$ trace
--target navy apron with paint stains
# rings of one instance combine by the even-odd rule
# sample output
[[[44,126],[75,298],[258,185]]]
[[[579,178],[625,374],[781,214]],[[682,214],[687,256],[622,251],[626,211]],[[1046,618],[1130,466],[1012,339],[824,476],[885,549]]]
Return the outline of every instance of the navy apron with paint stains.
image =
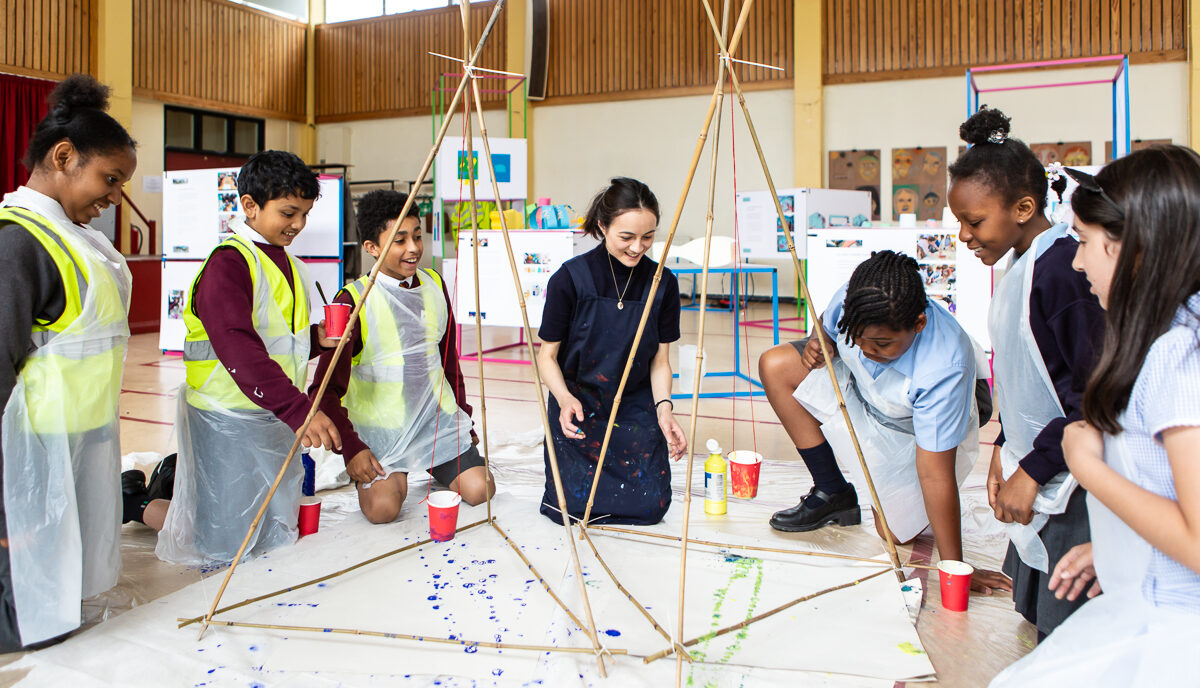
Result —
[[[551,394],[548,403],[548,415],[569,514],[583,518],[607,423],[652,280],[648,280],[641,294],[624,300],[625,309],[618,309],[618,300],[599,296],[582,255],[564,263],[578,296],[568,336],[557,356],[568,390],[581,402],[585,419],[576,423],[585,434],[585,439],[566,439],[559,421],[560,407]],[[596,523],[651,525],[660,521],[671,503],[670,469],[667,442],[658,424],[650,378],[650,364],[659,347],[658,322],[663,293],[657,291],[622,399],[592,509],[592,521]],[[548,453],[544,449],[546,483],[540,512],[561,524]]]

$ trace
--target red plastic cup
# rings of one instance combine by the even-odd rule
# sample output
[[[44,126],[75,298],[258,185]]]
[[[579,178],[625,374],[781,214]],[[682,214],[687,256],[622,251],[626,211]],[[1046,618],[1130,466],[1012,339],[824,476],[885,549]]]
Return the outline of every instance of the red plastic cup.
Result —
[[[942,607],[946,610],[960,612],[967,611],[971,580],[974,569],[971,565],[956,560],[944,560],[938,563]]]
[[[428,498],[430,534],[433,541],[438,542],[444,542],[453,539],[456,532],[459,507],[462,498],[457,493],[446,490],[433,492]]]
[[[736,450],[728,453],[727,457],[729,462],[732,494],[735,498],[751,499],[756,496],[758,487],[763,457],[757,452],[746,450]]]
[[[298,527],[300,537],[316,533],[319,527],[321,500],[317,497],[303,497],[300,502],[299,519]]]
[[[326,336],[331,339],[339,339],[344,335],[352,308],[349,304],[333,303],[325,306],[325,322]]]

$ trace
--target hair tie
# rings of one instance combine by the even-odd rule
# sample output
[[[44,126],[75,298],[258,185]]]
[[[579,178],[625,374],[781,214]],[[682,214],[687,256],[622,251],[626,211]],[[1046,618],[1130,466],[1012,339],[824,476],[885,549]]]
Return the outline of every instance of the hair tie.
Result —
[[[990,134],[987,139],[989,143],[998,144],[1003,144],[1007,139],[1007,133],[1000,129],[995,129]]]
[[[1052,183],[1058,182],[1062,177],[1064,175],[1062,162],[1056,161],[1050,164],[1046,169],[1046,178]]]

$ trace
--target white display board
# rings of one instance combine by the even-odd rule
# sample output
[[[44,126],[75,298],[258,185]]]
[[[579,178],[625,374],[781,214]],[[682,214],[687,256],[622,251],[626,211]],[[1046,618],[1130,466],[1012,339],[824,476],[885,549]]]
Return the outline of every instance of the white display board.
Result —
[[[242,213],[236,178],[238,168],[165,171],[163,190],[163,249],[165,258],[202,260],[230,233],[228,227],[231,220]],[[289,250],[296,256],[340,257],[343,238],[343,180],[339,177],[322,175],[320,179],[321,193],[308,216],[305,229],[297,236]]]
[[[194,260],[164,260],[163,264],[162,287],[160,314],[159,348],[164,351],[181,352],[187,329],[183,321],[183,311],[192,282],[204,261]],[[316,282],[320,282],[327,296],[332,299],[342,284],[341,262],[336,259],[302,259],[308,269],[309,281],[307,288],[310,306],[310,320],[317,323],[323,318],[322,303],[315,286]]]
[[[966,332],[987,351],[991,350],[987,327],[987,315],[993,286],[992,269],[984,264],[963,246],[958,246],[957,227],[939,227],[914,229],[885,228],[858,230],[835,229],[810,231],[807,242],[808,258],[807,265],[808,285],[818,312],[823,312],[836,290],[848,281],[855,267],[876,251],[891,250],[904,253],[917,259],[929,296],[954,314]]]
[[[527,199],[527,140],[523,138],[488,138],[490,146],[501,200]],[[466,161],[468,156],[463,137],[448,137],[444,139],[436,159],[435,175],[436,197],[444,203],[470,201],[471,192]],[[491,180],[491,169],[484,159],[482,138],[475,137],[473,141],[476,182],[475,197],[477,201],[495,201]]]
[[[574,255],[575,233],[569,230],[518,230],[509,232],[524,294],[530,327],[536,328],[540,325],[548,281],[564,262]],[[522,327],[521,312],[511,274],[511,269],[502,234],[496,230],[480,230],[479,235],[479,270],[481,289],[481,320],[485,326]],[[474,260],[471,235],[464,233],[459,239],[457,263],[457,286],[452,281],[447,285],[455,305],[455,316],[460,324],[473,324],[476,309],[474,279]]]
[[[871,194],[865,191],[810,188],[778,189],[779,198],[800,259],[805,258],[805,232],[809,229],[859,226],[869,221],[871,214]],[[743,258],[786,258],[788,253],[783,227],[769,190],[738,193],[736,207],[739,241]]]

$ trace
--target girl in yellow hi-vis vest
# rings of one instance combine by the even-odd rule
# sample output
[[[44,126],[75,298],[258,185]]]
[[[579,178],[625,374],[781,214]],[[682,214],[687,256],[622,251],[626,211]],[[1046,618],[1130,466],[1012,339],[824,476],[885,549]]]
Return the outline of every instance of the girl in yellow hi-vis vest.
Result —
[[[0,399],[5,404],[2,424],[3,496],[0,518],[0,652],[8,652],[66,634],[80,625],[81,600],[115,585],[120,567],[119,532],[121,522],[118,399],[128,331],[127,317],[131,280],[124,259],[104,236],[86,225],[121,200],[121,189],[136,169],[135,143],[126,130],[107,113],[108,89],[89,76],[75,75],[62,82],[49,96],[50,113],[35,128],[23,161],[30,174],[27,184],[4,196],[0,214]]]
[[[395,226],[408,196],[394,191],[379,190],[366,194],[357,205],[358,230],[365,249],[383,263],[376,282],[348,333],[353,342],[353,358],[343,354],[321,405],[339,427],[348,474],[356,482],[362,512],[372,523],[387,523],[397,518],[407,492],[407,472],[426,469],[437,481],[460,493],[466,503],[479,504],[496,488],[477,449],[458,357],[453,319],[446,290],[437,272],[416,267],[423,254],[422,233],[416,207]],[[352,304],[362,299],[366,278],[348,284],[335,300]],[[313,395],[333,357],[330,353],[323,355],[309,393]],[[388,232],[395,230],[395,240],[387,255],[380,255]]]
[[[242,214],[230,224],[236,234],[215,248],[194,280],[184,309],[186,382],[181,388],[177,421],[179,452],[172,498],[156,549],[158,558],[179,563],[228,562],[234,558],[311,407],[303,389],[310,357],[331,344],[320,325],[310,325],[306,269],[285,250],[302,229],[320,189],[316,175],[293,153],[266,150],[251,157],[239,171],[237,182]],[[293,461],[245,553],[256,554],[295,541],[303,471],[301,462]],[[341,441],[329,417],[318,411],[303,438],[304,445],[340,449]]]

